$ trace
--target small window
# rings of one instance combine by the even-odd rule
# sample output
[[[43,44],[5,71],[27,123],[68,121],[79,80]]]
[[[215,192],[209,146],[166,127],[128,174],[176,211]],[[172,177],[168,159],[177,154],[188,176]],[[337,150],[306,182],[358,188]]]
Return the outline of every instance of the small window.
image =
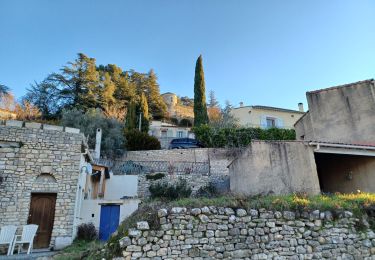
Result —
[[[183,136],[183,131],[178,131],[177,133],[177,137],[180,138],[184,137]]]
[[[266,120],[266,124],[267,128],[272,128],[276,127],[276,119],[274,118],[267,118]]]

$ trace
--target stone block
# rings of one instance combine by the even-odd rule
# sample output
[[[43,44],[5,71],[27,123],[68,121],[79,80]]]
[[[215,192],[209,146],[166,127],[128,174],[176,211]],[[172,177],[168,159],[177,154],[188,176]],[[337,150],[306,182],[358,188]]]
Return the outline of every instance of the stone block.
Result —
[[[43,128],[44,130],[57,131],[63,131],[63,126],[59,126],[46,124],[43,124]]]
[[[6,120],[5,122],[6,126],[21,127],[23,127],[23,121],[13,120]]]
[[[80,129],[77,128],[65,127],[65,132],[69,133],[73,133],[77,134],[80,133]]]
[[[35,129],[41,129],[42,124],[41,123],[31,122],[25,122],[25,126],[26,128]]]

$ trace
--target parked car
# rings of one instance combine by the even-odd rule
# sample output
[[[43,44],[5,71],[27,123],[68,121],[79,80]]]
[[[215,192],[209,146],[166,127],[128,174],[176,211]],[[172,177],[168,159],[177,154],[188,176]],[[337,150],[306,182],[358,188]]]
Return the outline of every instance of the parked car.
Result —
[[[178,138],[174,139],[170,142],[169,149],[180,149],[197,148],[202,148],[203,146],[198,140],[190,138]]]

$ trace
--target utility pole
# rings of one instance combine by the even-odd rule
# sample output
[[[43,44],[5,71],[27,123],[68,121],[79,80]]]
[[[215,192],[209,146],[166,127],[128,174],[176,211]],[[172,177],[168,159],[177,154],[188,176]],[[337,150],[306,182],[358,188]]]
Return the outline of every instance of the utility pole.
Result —
[[[142,112],[140,112],[139,117],[139,131],[141,132],[142,118]]]

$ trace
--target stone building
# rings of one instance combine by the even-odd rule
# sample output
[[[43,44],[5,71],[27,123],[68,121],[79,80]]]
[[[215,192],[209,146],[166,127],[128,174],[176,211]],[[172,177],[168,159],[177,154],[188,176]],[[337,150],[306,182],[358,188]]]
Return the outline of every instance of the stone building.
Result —
[[[79,129],[35,123],[28,123],[10,120],[0,123],[0,226],[7,225],[15,225],[21,229],[23,225],[30,223],[40,225],[34,243],[34,248],[48,248],[53,247],[57,249],[67,245],[72,242],[78,222],[75,214],[80,204],[77,200],[78,192],[77,185],[82,165],[86,164],[89,159],[87,153],[84,136],[79,133]]]
[[[164,101],[167,106],[167,111],[170,117],[180,119],[178,120],[185,118],[189,119],[193,119],[194,117],[193,107],[187,106],[182,105],[178,103],[178,98],[176,94],[169,92],[168,92],[161,95]]]

